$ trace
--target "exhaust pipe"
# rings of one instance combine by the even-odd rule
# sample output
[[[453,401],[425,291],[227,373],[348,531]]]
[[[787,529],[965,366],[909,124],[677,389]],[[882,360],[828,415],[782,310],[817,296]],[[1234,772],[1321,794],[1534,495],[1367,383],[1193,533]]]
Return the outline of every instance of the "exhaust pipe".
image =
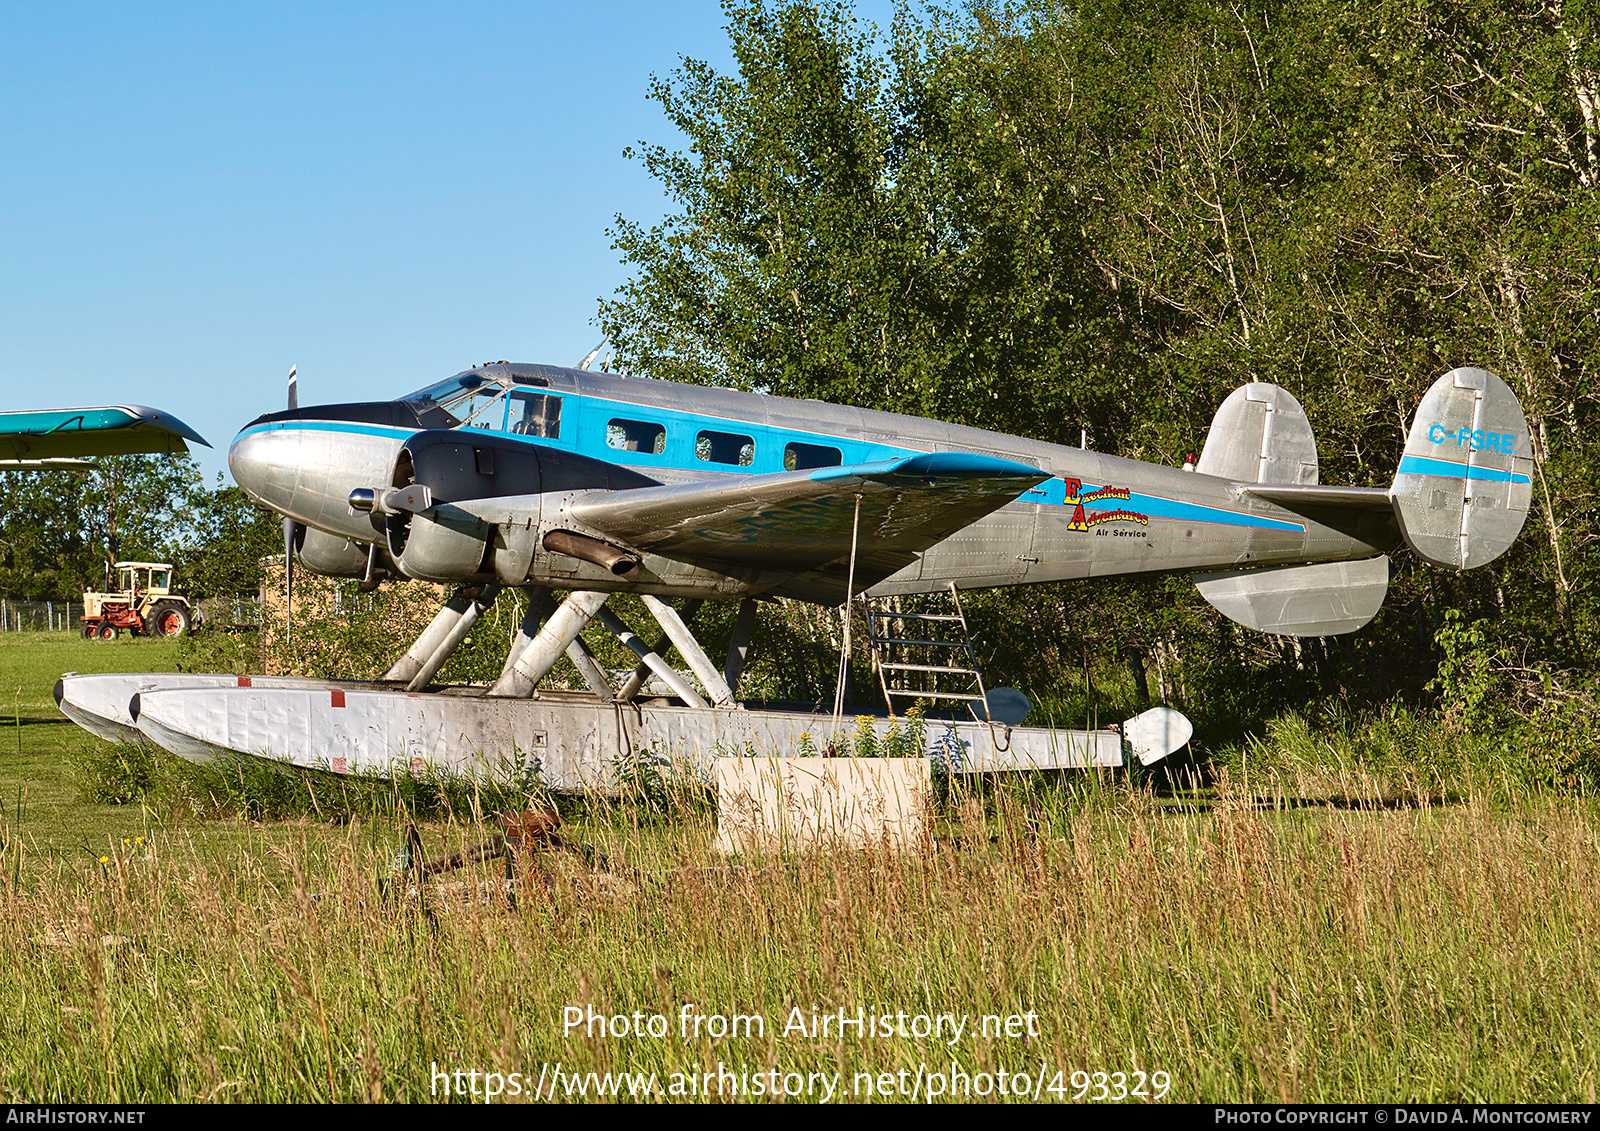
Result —
[[[630,580],[642,565],[642,558],[634,551],[621,549],[598,539],[569,530],[552,530],[543,538],[543,547],[547,550],[567,555],[600,566],[616,576]]]

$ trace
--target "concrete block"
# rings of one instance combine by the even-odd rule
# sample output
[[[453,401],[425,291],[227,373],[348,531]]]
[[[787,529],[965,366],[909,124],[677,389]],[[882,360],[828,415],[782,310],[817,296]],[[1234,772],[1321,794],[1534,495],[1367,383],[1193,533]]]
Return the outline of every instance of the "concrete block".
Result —
[[[929,835],[930,760],[923,758],[723,758],[716,762],[719,811],[716,847],[719,852],[872,848],[886,847],[899,851],[921,851]]]

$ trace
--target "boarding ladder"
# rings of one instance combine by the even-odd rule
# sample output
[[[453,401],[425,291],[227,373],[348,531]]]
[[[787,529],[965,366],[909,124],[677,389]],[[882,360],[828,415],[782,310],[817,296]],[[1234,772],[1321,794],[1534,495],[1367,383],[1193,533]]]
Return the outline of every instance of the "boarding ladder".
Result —
[[[904,597],[862,597],[874,663],[891,717],[900,715],[896,701],[908,707],[919,700],[962,702],[977,721],[988,722],[985,689],[956,585],[952,583],[945,593],[931,594],[918,606],[928,611],[906,611]]]

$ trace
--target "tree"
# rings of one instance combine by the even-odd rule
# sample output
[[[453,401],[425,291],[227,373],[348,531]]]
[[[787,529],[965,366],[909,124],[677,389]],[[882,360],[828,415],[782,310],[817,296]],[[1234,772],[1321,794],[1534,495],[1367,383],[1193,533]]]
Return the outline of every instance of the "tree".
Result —
[[[33,599],[70,599],[104,584],[110,567],[118,560],[147,559],[180,561],[193,536],[192,519],[206,496],[197,468],[187,456],[134,456],[101,457],[90,469],[79,471],[12,472],[0,481],[0,590],[9,596]]]
[[[83,477],[80,504],[86,531],[108,567],[120,560],[181,556],[182,549],[191,543],[193,517],[205,498],[205,489],[197,467],[187,455],[132,455],[101,457]]]
[[[993,110],[967,80],[974,61],[950,24],[897,18],[886,58],[878,55],[873,34],[861,32],[845,4],[726,5],[738,76],[725,76],[694,60],[652,86],[652,95],[692,143],[687,154],[645,145],[639,155],[681,209],[651,231],[618,217],[615,244],[637,273],[600,312],[621,363],[633,371],[677,380],[734,385],[1075,440],[1082,414],[1060,411],[1066,389],[1118,419],[1125,409],[1106,382],[1123,379],[1134,358],[1118,358],[1118,327],[1106,317],[1106,287],[1083,253],[1072,193],[1052,178],[1041,178],[1008,147],[1014,123],[996,135]]]
[[[98,586],[104,574],[77,504],[82,491],[82,473],[53,471],[0,473],[0,593],[13,600],[71,599],[91,584]]]
[[[281,516],[256,504],[238,487],[226,486],[220,478],[215,489],[207,493],[195,515],[192,549],[187,554],[184,573],[194,598],[256,595],[264,580],[263,558],[283,554]]]

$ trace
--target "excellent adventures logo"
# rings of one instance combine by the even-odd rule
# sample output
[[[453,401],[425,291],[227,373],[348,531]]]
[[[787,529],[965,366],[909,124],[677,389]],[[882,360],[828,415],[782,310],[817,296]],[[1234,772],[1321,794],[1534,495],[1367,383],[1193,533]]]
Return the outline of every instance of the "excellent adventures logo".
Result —
[[[1066,493],[1065,503],[1076,507],[1068,529],[1076,531],[1086,531],[1093,527],[1112,522],[1130,522],[1148,526],[1149,515],[1126,509],[1092,510],[1085,509],[1090,505],[1108,500],[1126,501],[1130,499],[1130,489],[1123,487],[1102,486],[1086,492],[1080,479],[1064,478]]]

